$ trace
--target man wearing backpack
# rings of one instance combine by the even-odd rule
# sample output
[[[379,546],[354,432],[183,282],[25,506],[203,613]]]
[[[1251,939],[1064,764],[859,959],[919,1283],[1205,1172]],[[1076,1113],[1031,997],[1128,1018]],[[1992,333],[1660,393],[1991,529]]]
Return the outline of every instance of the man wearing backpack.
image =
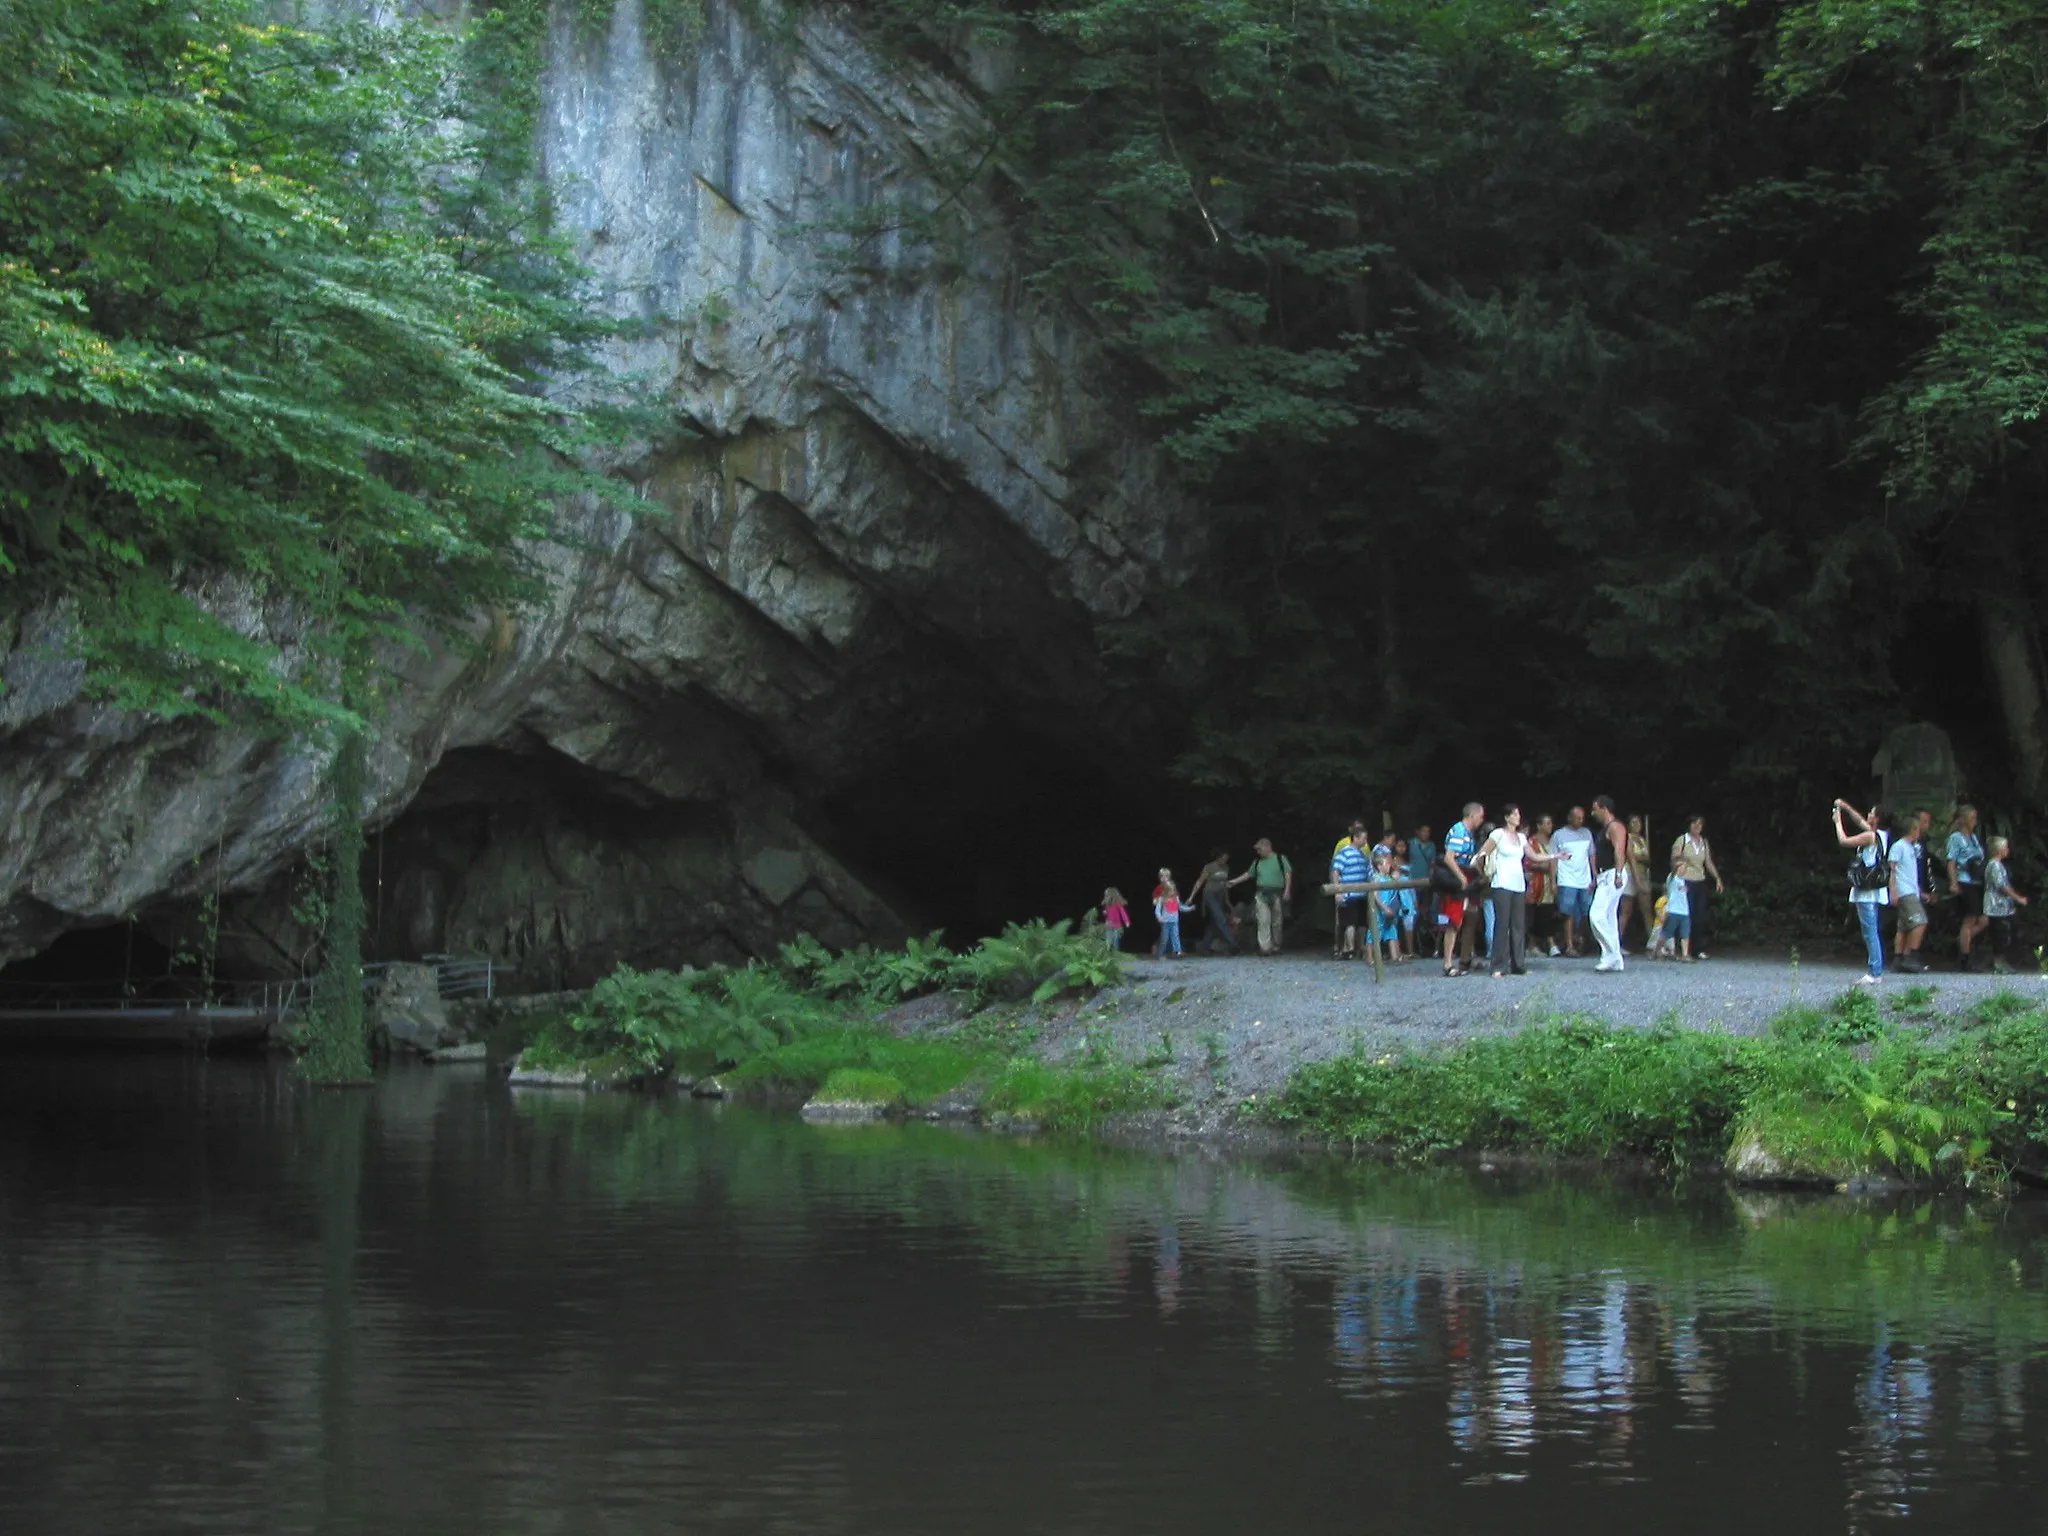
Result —
[[[1277,955],[1281,952],[1286,908],[1291,901],[1293,870],[1286,856],[1276,854],[1270,839],[1262,838],[1255,843],[1252,867],[1247,873],[1253,879],[1258,949],[1261,955]]]

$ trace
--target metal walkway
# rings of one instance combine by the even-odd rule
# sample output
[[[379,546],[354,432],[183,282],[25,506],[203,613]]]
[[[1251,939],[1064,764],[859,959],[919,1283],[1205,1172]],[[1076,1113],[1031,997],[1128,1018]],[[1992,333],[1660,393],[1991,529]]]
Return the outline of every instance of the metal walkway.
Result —
[[[262,1040],[291,1015],[302,1012],[311,996],[313,977],[246,981],[167,976],[112,989],[106,983],[11,981],[0,977],[0,1041],[49,1041],[91,1043],[181,1043],[200,1047]],[[492,998],[506,968],[489,959],[463,959],[438,954],[420,961],[433,967],[439,994],[445,999]],[[376,962],[364,965],[364,988],[374,991],[394,963]]]

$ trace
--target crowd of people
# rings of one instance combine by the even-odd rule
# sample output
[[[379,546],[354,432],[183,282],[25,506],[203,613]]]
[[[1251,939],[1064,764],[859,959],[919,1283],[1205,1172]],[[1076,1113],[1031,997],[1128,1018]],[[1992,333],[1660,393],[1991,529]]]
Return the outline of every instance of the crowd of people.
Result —
[[[1547,813],[1530,820],[1512,803],[1491,820],[1482,803],[1468,803],[1439,843],[1430,824],[1404,837],[1355,819],[1334,847],[1314,892],[1334,894],[1333,957],[1401,963],[1433,957],[1447,978],[1486,970],[1499,980],[1526,974],[1531,953],[1566,959],[1598,954],[1595,971],[1620,971],[1636,929],[1646,955],[1682,964],[1706,959],[1713,900],[1726,890],[1701,815],[1691,816],[1657,868],[1643,817],[1624,817],[1605,795],[1569,809],[1561,826]],[[2008,972],[2014,917],[2029,901],[2011,881],[2008,838],[1981,833],[1977,808],[1960,804],[1937,846],[1929,810],[1896,813],[1880,803],[1863,811],[1838,798],[1829,811],[1837,841],[1851,852],[1848,889],[1866,949],[1865,985],[1877,985],[1891,968],[1924,973],[1930,909],[1940,902],[1955,903],[1957,967]],[[1161,868],[1150,899],[1158,931],[1152,953],[1167,958],[1183,956],[1182,919],[1194,911],[1205,919],[1200,948],[1207,953],[1279,955],[1300,885],[1292,862],[1263,837],[1255,844],[1248,868],[1233,873],[1231,852],[1218,847],[1185,893],[1169,868]],[[1104,891],[1100,908],[1109,945],[1121,949],[1132,926],[1131,904],[1114,888]],[[1249,885],[1249,909],[1235,898]]]
[[[1886,974],[1885,914],[1892,914],[1892,965],[1901,972],[1916,973],[1929,969],[1921,949],[1929,928],[1929,906],[1939,900],[1954,900],[1959,912],[1957,945],[1959,970],[1970,971],[1982,967],[1989,944],[1989,969],[2004,974],[2012,969],[2005,957],[2011,946],[2013,918],[2029,899],[2014,888],[2008,866],[2010,847],[2007,837],[1981,834],[1977,809],[1967,803],[1957,806],[1938,855],[1929,849],[1934,817],[1927,809],[1896,813],[1880,803],[1863,812],[1838,797],[1829,811],[1838,844],[1853,851],[1848,871],[1851,899],[1866,949],[1866,972],[1859,984],[1878,985]],[[1946,882],[1933,878],[1938,862]]]
[[[1530,951],[1566,959],[1598,952],[1597,971],[1622,970],[1630,928],[1640,923],[1646,954],[1685,963],[1703,959],[1711,896],[1724,888],[1699,815],[1673,843],[1661,882],[1653,877],[1650,842],[1641,816],[1621,818],[1609,796],[1599,796],[1588,806],[1572,806],[1561,827],[1547,813],[1529,823],[1515,804],[1490,821],[1485,806],[1469,802],[1438,844],[1429,824],[1407,837],[1371,832],[1361,818],[1337,841],[1327,865],[1327,887],[1336,893],[1333,955],[1339,959],[1379,959],[1396,964],[1434,955],[1447,978],[1470,975],[1484,963],[1496,979],[1524,975]],[[1250,884],[1257,953],[1279,955],[1298,884],[1292,862],[1261,838],[1248,868],[1233,874],[1229,850],[1217,849],[1184,894],[1171,869],[1160,869],[1151,902],[1159,933],[1152,953],[1169,958],[1183,955],[1182,917],[1198,909],[1206,920],[1203,949],[1231,955],[1244,949],[1243,917],[1232,894]],[[1103,893],[1101,907],[1107,942],[1120,949],[1131,926],[1130,905],[1113,887]]]

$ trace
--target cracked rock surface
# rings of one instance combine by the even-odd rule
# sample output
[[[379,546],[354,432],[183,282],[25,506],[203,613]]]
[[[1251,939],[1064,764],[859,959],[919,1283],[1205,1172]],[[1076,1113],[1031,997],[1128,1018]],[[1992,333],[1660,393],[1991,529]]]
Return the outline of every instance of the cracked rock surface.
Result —
[[[563,542],[544,551],[548,597],[535,611],[478,618],[479,651],[398,656],[388,718],[373,758],[376,941],[383,954],[486,953],[523,966],[531,987],[584,984],[616,964],[743,958],[805,929],[835,944],[901,937],[897,905],[838,848],[846,811],[910,749],[942,753],[967,732],[1020,720],[1083,755],[1115,728],[1094,632],[1177,578],[1176,498],[1079,317],[1028,296],[1014,232],[971,196],[959,202],[966,233],[939,257],[899,231],[843,257],[817,229],[864,207],[932,204],[947,193],[935,173],[986,130],[969,76],[876,55],[847,9],[706,3],[704,32],[685,63],[650,54],[637,0],[621,0],[604,38],[579,38],[558,6],[538,149],[607,306],[654,325],[606,359],[613,373],[672,415],[674,432],[629,448],[610,466],[640,497],[637,514],[596,504],[566,508]],[[196,903],[219,896],[223,974],[275,974],[301,965],[313,940],[291,918],[290,872],[321,832],[323,763],[290,746],[195,725],[124,717],[83,701],[52,614],[0,628],[0,818],[0,963],[34,953],[67,931],[139,917],[168,943],[192,933]],[[251,611],[242,621],[283,634],[283,617]]]

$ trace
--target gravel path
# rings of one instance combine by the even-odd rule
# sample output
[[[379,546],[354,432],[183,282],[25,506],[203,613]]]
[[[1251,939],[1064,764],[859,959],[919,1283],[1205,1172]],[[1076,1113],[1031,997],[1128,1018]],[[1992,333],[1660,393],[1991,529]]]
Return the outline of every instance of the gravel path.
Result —
[[[1189,1088],[1222,1098],[1271,1093],[1299,1062],[1340,1054],[1359,1042],[1374,1053],[1455,1043],[1563,1013],[1586,1014],[1631,1027],[1671,1019],[1683,1027],[1757,1034],[1788,1005],[1828,1006],[1854,985],[1861,966],[1722,956],[1692,965],[1630,960],[1622,974],[1597,974],[1592,959],[1531,959],[1529,976],[1495,981],[1484,973],[1446,980],[1433,960],[1388,967],[1384,984],[1376,987],[1369,964],[1293,955],[1276,959],[1133,960],[1130,984],[1103,994],[1045,1040],[1052,1056],[1078,1053],[1087,1033],[1106,1034],[1126,1058],[1158,1057],[1170,1040],[1175,1067]],[[1887,976],[1878,993],[1887,1012],[1925,1020],[1954,1015],[2003,990],[2048,1000],[2048,981],[2030,972],[2000,977],[1949,972]]]

